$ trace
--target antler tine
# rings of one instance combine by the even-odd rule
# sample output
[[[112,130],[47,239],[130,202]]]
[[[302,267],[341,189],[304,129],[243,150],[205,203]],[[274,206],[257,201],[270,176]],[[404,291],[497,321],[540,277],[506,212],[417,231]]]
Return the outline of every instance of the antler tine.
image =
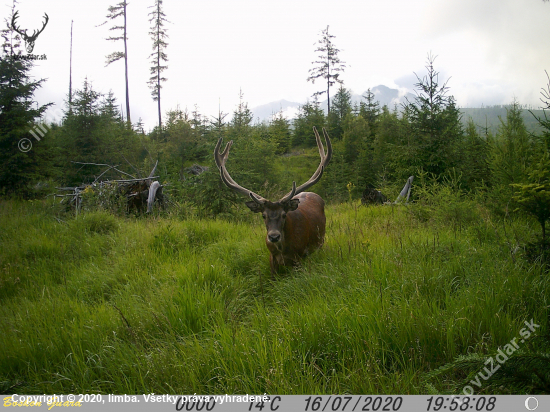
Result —
[[[313,128],[317,144],[320,156],[322,161],[323,161],[326,156],[325,154],[324,147],[323,147],[321,139],[317,130],[315,126]],[[323,131],[325,132],[325,130],[323,127]]]
[[[279,201],[280,203],[284,203],[289,201],[295,196],[296,192],[296,183],[297,182],[293,181],[293,186],[292,190]]]
[[[23,36],[27,35],[26,34],[26,29],[24,34],[21,32],[19,27],[17,27],[15,23],[18,17],[19,17],[18,15],[19,11],[17,11],[13,14],[12,21],[12,28],[19,34]]]
[[[223,163],[224,165],[227,158],[229,151],[230,148],[233,143],[233,141],[229,141],[226,145],[225,149],[221,154],[219,151],[220,147],[223,141],[223,137],[220,137],[216,145],[214,154],[215,156],[215,160],[218,168],[220,169]]]
[[[33,33],[30,37],[29,35],[29,40],[35,40],[38,36],[38,35],[42,33],[42,32],[45,28],[49,20],[47,13],[44,13],[45,17],[45,21],[42,28],[38,30],[33,30]]]
[[[48,17],[47,13],[44,13],[45,17],[45,22],[44,20],[43,27],[35,34],[33,31],[33,36],[31,37],[37,37],[45,28],[49,20],[49,15]]]
[[[327,146],[327,154],[325,160],[325,168],[327,164],[328,165],[331,159],[332,155],[332,146],[328,133],[325,128],[323,128],[323,132]]]
[[[325,152],[321,139],[315,127],[313,127],[321,159],[321,161],[316,171],[308,181],[296,188],[294,182],[293,186],[293,190],[285,195],[280,201],[281,202],[287,201],[296,195],[304,191],[308,188],[312,186],[319,181],[322,176],[324,169],[329,163],[331,159],[332,155],[332,147],[330,139],[327,132],[325,128],[323,128],[323,133],[325,138],[325,142],[327,146],[327,152]]]
[[[222,180],[228,187],[237,192],[249,197],[257,203],[262,203],[267,200],[248,189],[241,186],[234,181],[226,169],[225,164],[229,155],[229,151],[233,143],[233,141],[228,142],[223,152],[219,152],[223,139],[224,138],[220,137],[216,145],[214,155],[217,166],[220,171],[220,175]]]

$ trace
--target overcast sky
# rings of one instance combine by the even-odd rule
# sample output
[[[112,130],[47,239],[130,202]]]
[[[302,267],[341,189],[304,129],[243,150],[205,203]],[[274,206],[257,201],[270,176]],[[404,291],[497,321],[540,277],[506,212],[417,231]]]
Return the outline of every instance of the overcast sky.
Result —
[[[170,22],[167,27],[169,37],[167,81],[162,90],[163,112],[176,106],[193,111],[196,104],[203,115],[216,115],[220,104],[222,111],[231,113],[238,103],[241,89],[250,108],[282,99],[304,102],[323,85],[306,82],[312,61],[316,60],[315,44],[328,24],[341,58],[348,66],[342,77],[347,87],[357,94],[380,84],[411,89],[416,79],[414,73],[424,76],[427,53],[437,56],[435,67],[441,74],[441,81],[451,77],[448,84],[460,107],[478,107],[482,105],[509,104],[515,97],[520,103],[540,107],[540,90],[547,82],[545,71],[550,69],[550,4],[538,0],[272,0],[164,0],[164,9]],[[124,64],[122,60],[105,68],[105,55],[122,49],[122,43],[107,41],[112,23],[99,27],[106,19],[108,5],[115,5],[118,0],[19,0],[19,26],[31,30],[41,27],[43,13],[49,14],[49,23],[36,42],[34,54],[47,54],[47,60],[36,63],[33,76],[48,79],[36,96],[40,103],[54,102],[60,108],[68,93],[69,71],[70,27],[73,19],[73,89],[81,87],[86,76],[96,90],[105,94],[112,89],[120,104],[124,106]],[[146,83],[149,77],[151,46],[148,17],[153,0],[130,0],[128,8],[129,64],[131,116],[134,123],[141,117],[149,130],[156,124],[156,107]],[[4,0],[0,13],[2,21],[11,13],[11,0]]]

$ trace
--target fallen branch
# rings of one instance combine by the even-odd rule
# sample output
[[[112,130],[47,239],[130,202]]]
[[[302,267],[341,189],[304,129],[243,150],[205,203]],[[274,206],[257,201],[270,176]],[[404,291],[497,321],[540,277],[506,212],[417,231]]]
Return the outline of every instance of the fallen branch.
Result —
[[[97,166],[103,166],[108,167],[91,183],[73,187],[57,187],[56,189],[65,193],[53,195],[62,199],[61,202],[65,202],[75,209],[77,216],[83,201],[82,193],[90,190],[98,196],[99,205],[102,207],[109,207],[113,195],[117,198],[122,195],[125,198],[128,209],[135,209],[138,211],[150,213],[156,200],[164,207],[164,197],[162,193],[162,186],[156,179],[160,177],[155,174],[158,164],[158,159],[147,178],[136,178],[129,174],[118,169],[118,165],[111,165],[98,163],[80,162],[71,162],[84,166],[88,165]],[[115,171],[123,175],[130,176],[132,179],[120,179],[100,181],[98,180],[110,171]]]
[[[107,164],[102,164],[83,162],[79,162],[71,161],[71,163],[77,164],[85,166],[85,165],[100,166],[106,166],[117,171],[118,172],[127,176],[129,176],[134,179],[136,179],[135,176],[115,168],[119,166],[114,166]]]

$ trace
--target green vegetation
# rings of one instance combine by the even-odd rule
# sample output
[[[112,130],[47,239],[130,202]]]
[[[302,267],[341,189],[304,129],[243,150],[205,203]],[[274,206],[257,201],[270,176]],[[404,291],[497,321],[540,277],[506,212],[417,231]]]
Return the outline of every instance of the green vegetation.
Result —
[[[472,120],[465,125],[445,82],[440,83],[433,58],[428,56],[427,75],[417,80],[417,96],[400,110],[379,106],[370,90],[356,106],[331,63],[314,76],[327,79],[327,96],[331,85],[341,83],[327,116],[317,100],[303,106],[293,124],[278,113],[270,122],[256,124],[242,94],[230,119],[221,111],[216,118],[172,108],[150,133],[130,123],[128,98],[125,120],[112,93],[98,94],[87,79],[56,124],[42,125],[48,135],[25,153],[17,143],[30,139],[48,105],[35,107],[34,92],[43,84],[28,77],[33,62],[18,59],[18,41],[9,27],[1,32],[5,52],[0,61],[0,348],[0,391],[26,393],[322,393],[459,393],[479,377],[481,366],[516,338],[524,338],[498,373],[475,386],[476,393],[550,393],[549,259],[547,235],[550,164],[550,123],[544,111],[537,121],[541,132],[529,133],[518,101],[508,107],[497,129],[481,128]],[[227,167],[236,182],[272,200],[309,178],[320,161],[311,127],[327,128],[333,142],[334,156],[314,190],[327,201],[327,233],[324,247],[303,261],[301,266],[271,279],[263,225],[222,182],[212,157],[217,140],[235,141]],[[131,216],[113,184],[97,193],[89,187],[82,192],[83,205],[78,215],[52,198],[54,188],[130,176],[147,176],[155,162],[169,208],[143,216]],[[366,186],[380,190],[394,200],[409,176],[415,175],[410,204],[362,208],[358,199]],[[327,26],[320,50],[336,59]],[[122,16],[126,1],[110,8],[109,19]],[[538,326],[528,338],[521,332],[528,321]],[[190,165],[208,166],[200,176],[189,173]],[[126,53],[114,52],[108,59],[126,58]]]
[[[239,221],[165,217],[133,220],[102,212],[87,212],[76,218],[59,213],[49,202],[2,201],[0,205],[1,276],[0,281],[0,346],[0,383],[5,390],[15,384],[19,393],[97,392],[118,393],[426,393],[431,385],[443,393],[463,377],[456,373],[444,381],[426,380],[426,373],[467,354],[491,355],[517,335],[524,322],[534,319],[541,331],[519,347],[522,353],[540,347],[547,330],[550,281],[540,264],[523,261],[519,246],[534,234],[536,226],[519,218],[500,222],[485,208],[469,200],[449,202],[444,189],[431,188],[435,195],[424,205],[364,208],[352,203],[329,206],[326,245],[303,262],[303,266],[271,280],[263,224],[253,214],[243,214]],[[516,393],[518,389],[512,385],[493,388],[490,393]]]

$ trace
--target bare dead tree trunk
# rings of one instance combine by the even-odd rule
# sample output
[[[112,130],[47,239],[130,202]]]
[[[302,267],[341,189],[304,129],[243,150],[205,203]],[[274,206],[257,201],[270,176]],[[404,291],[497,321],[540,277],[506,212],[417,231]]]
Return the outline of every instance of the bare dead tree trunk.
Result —
[[[69,87],[69,112],[71,115],[72,111],[72,54],[73,34],[73,19],[71,22],[71,27],[70,54],[70,66]]]
[[[157,95],[158,111],[159,125],[159,129],[163,128],[162,127],[161,112],[161,102],[160,91],[161,87],[160,84],[161,80],[160,69],[160,55],[161,57],[160,51],[161,53],[160,46],[160,30],[157,30],[157,66],[158,70],[157,79]],[[157,3],[157,12],[160,13],[160,3]]]
[[[130,104],[129,101],[129,93],[128,70],[128,66],[127,43],[127,4],[128,3],[124,2],[124,50],[125,70],[125,74],[126,102],[127,122],[130,128],[131,126]]]
[[[331,80],[330,71],[330,57],[328,53],[327,51],[327,53],[327,100],[327,117],[330,113],[330,78]],[[328,25],[327,27],[327,34],[328,32]]]

